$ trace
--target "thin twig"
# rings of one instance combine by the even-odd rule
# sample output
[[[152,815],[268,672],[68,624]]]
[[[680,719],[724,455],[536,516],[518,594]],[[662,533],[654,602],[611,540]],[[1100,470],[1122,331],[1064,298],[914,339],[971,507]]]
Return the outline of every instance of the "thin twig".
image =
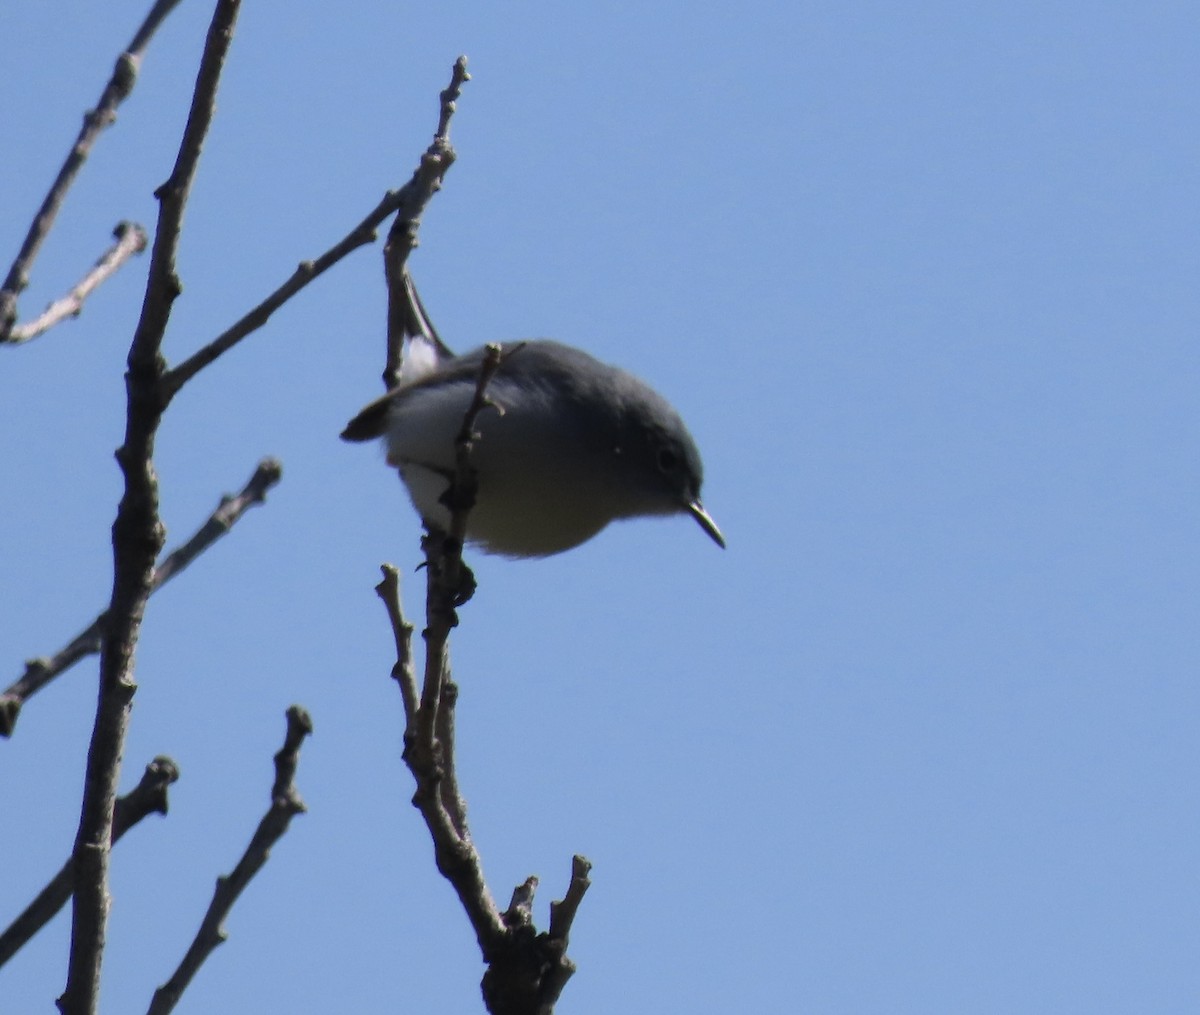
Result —
[[[438,134],[409,181],[397,191],[389,191],[375,208],[343,238],[315,260],[301,262],[291,276],[269,296],[220,335],[169,371],[163,380],[168,400],[202,370],[265,324],[280,306],[315,279],[354,250],[376,240],[376,228],[391,215],[398,212],[398,218],[416,224],[421,212],[438,188],[454,157],[444,134],[458,90],[466,79],[465,58],[456,63],[450,88],[443,92]]]
[[[250,507],[265,502],[267,492],[282,479],[282,466],[278,459],[267,457],[259,462],[254,472],[241,491],[235,496],[224,495],[218,507],[201,528],[187,541],[166,557],[155,570],[153,591],[183,571],[206,549],[227,532]]]
[[[387,610],[395,641],[396,661],[392,670],[392,677],[396,680],[401,692],[406,718],[406,730],[412,730],[418,707],[418,693],[412,659],[411,642],[414,629],[403,616],[400,598],[399,572],[393,565],[385,564],[380,567],[383,577],[375,589]]]
[[[7,341],[13,344],[20,344],[39,336],[65,319],[80,316],[85,299],[135,254],[140,254],[146,247],[147,237],[144,229],[136,223],[122,222],[114,230],[115,243],[104,253],[82,280],[63,297],[55,301],[37,318],[27,324],[14,327]]]
[[[194,560],[230,530],[249,508],[265,501],[267,491],[280,481],[283,466],[275,459],[267,457],[260,462],[251,478],[236,496],[223,496],[219,506],[192,537],[164,557],[155,570],[151,585],[152,594],[190,565]],[[23,675],[0,695],[0,737],[11,736],[21,709],[28,699],[80,660],[100,651],[109,613],[104,610],[70,642],[51,657],[40,657],[27,661]]]
[[[218,0],[209,28],[186,127],[171,177],[156,191],[160,208],[142,311],[129,352],[126,379],[128,405],[125,439],[116,456],[126,484],[113,526],[114,567],[113,588],[101,652],[100,681],[96,718],[88,754],[80,822],[73,853],[75,879],[67,985],[57,1004],[63,1015],[95,1015],[109,906],[108,875],[114,804],[135,682],[134,654],[158,556],[166,536],[158,513],[157,480],[152,460],[155,436],[166,403],[160,382],[165,368],[161,346],[173,303],[182,288],[174,266],[184,211],[204,141],[214,113],[216,93],[240,4],[239,0]]]
[[[30,271],[42,244],[53,225],[67,192],[90,153],[99,134],[114,122],[116,109],[133,89],[145,50],[160,24],[178,4],[180,0],[157,0],[128,47],[118,58],[112,76],[106,85],[95,108],[86,114],[81,131],[35,217],[0,290],[0,342],[25,340],[13,338],[18,298],[28,284]]]
[[[570,930],[580,904],[591,883],[589,876],[592,864],[579,854],[572,858],[572,871],[568,889],[562,900],[551,902],[549,931],[542,938],[543,950],[549,961],[540,989],[538,1015],[550,1015],[565,985],[576,970],[575,963],[566,956]]]
[[[160,755],[147,766],[138,786],[115,802],[113,837],[114,844],[130,829],[150,813],[168,814],[168,786],[179,778],[178,768],[172,759]],[[73,888],[73,864],[70,858],[42,891],[0,936],[0,968],[33,937],[69,901]]]
[[[396,647],[396,661],[391,672],[400,687],[406,717],[405,736],[407,742],[417,735],[417,719],[419,712],[419,696],[411,650],[413,627],[403,616],[400,600],[399,573],[393,565],[385,564],[381,566],[383,577],[375,590],[387,609]],[[454,709],[457,699],[457,686],[450,680],[448,665],[441,684],[441,698],[435,735],[444,757],[438,790],[442,807],[458,838],[469,842],[469,832],[466,825],[465,804],[459,793],[454,756],[455,738]]]
[[[466,814],[466,802],[460,791],[457,776],[456,749],[456,708],[459,692],[457,684],[451,678],[448,661],[442,684],[442,698],[437,716],[436,732],[437,742],[441,746],[443,759],[442,776],[438,786],[441,802],[457,834],[462,841],[469,843],[471,839]]]
[[[458,620],[457,609],[474,594],[474,576],[461,559],[468,518],[477,496],[477,478],[472,462],[478,415],[493,404],[487,398],[488,387],[508,350],[488,345],[472,399],[455,440],[455,468],[443,500],[451,516],[447,532],[429,526],[422,540],[427,578],[424,676],[419,696],[411,653],[412,626],[403,617],[396,569],[386,564],[377,591],[386,606],[398,656],[391,672],[399,684],[405,713],[404,758],[417,784],[412,801],[423,816],[433,842],[438,870],[453,886],[471,924],[488,968],[481,984],[488,1011],[496,1015],[549,1015],[575,967],[565,954],[569,929],[587,886],[590,863],[575,856],[571,883],[562,902],[552,904],[551,932],[538,935],[533,925],[532,906],[538,878],[530,877],[514,891],[509,907],[501,914],[484,879],[482,861],[469,833],[465,801],[457,783],[455,716],[458,689],[450,674],[448,639]],[[449,354],[425,310],[407,268],[407,258],[416,245],[422,208],[437,190],[455,155],[448,141],[448,124],[462,85],[467,79],[465,58],[458,59],[450,87],[442,93],[442,114],[437,134],[411,184],[423,198],[415,209],[400,209],[384,249],[388,302],[388,344],[383,380],[389,391],[399,383],[405,342],[419,336],[445,355]]]
[[[509,907],[504,916],[506,931],[503,949],[491,960],[483,978],[482,987],[486,1008],[494,1015],[551,1015],[564,986],[576,970],[575,964],[565,956],[569,931],[580,903],[590,884],[589,873],[592,865],[584,858],[578,855],[573,858],[571,879],[566,894],[561,901],[551,903],[550,932],[538,934],[533,926],[532,907],[538,879],[532,876],[515,889]]]
[[[424,741],[419,732],[420,711],[410,649],[412,627],[404,617],[395,569],[385,565],[384,579],[375,589],[385,604],[397,648],[397,660],[392,672],[399,682],[406,715],[405,749],[404,756],[418,786],[411,801],[420,811],[433,839],[437,868],[455,888],[485,957],[494,954],[503,938],[504,929],[500,913],[484,880],[481,859],[465,828],[465,806],[460,806],[454,818],[445,807],[441,785],[447,769],[454,766],[453,754],[446,755],[443,749],[449,745]],[[441,702],[443,710],[452,710],[453,699]],[[443,689],[454,684],[442,682]]]
[[[469,512],[474,506],[477,493],[477,478],[472,463],[475,442],[480,438],[475,428],[480,414],[486,409],[491,408],[500,411],[487,397],[487,389],[498,370],[506,351],[502,345],[491,343],[485,347],[474,394],[455,440],[456,459],[454,480],[447,496],[451,510],[449,536],[461,547],[465,540]]]
[[[573,922],[582,899],[591,883],[589,875],[592,865],[587,859],[579,855],[574,855],[572,863],[572,872],[568,890],[562,900],[551,903],[549,937],[566,945]]]
[[[275,778],[271,793],[271,805],[263,817],[242,857],[229,875],[218,877],[214,895],[193,941],[183,959],[166,984],[157,989],[148,1010],[148,1015],[165,1015],[174,1009],[184,991],[207,958],[228,937],[223,925],[238,898],[269,857],[271,849],[287,831],[294,816],[306,812],[306,807],[294,784],[301,743],[313,732],[311,718],[304,708],[294,705],[287,710],[287,730],[283,747],[274,757]]]
[[[475,502],[477,483],[471,459],[477,434],[475,428],[479,414],[490,405],[485,392],[501,361],[502,347],[491,343],[486,349],[473,396],[456,439],[456,470],[444,500],[451,514],[448,533],[431,530],[422,541],[426,556],[427,592],[427,625],[423,633],[426,643],[426,667],[420,707],[419,735],[427,744],[436,742],[436,726],[444,672],[448,670],[447,645],[450,632],[458,623],[456,609],[470,598],[474,590],[474,576],[462,561],[462,552],[469,513]]]
[[[456,103],[461,94],[462,85],[471,78],[467,70],[467,59],[465,55],[460,55],[454,64],[451,83],[440,95],[440,114],[439,123],[435,136],[435,140],[448,141],[449,133],[449,122],[456,109]]]
[[[289,278],[264,300],[217,337],[166,373],[164,385],[168,397],[172,397],[194,376],[267,322],[275,311],[297,293],[352,251],[375,240],[377,226],[393,213],[403,199],[403,191],[389,191],[375,208],[343,238],[315,260],[302,261]]]
[[[481,986],[487,1010],[494,1015],[551,1015],[562,990],[577,968],[566,954],[570,928],[588,885],[591,864],[580,855],[573,858],[571,882],[562,901],[551,904],[550,931],[539,935],[533,925],[532,906],[538,878],[530,877],[514,891],[508,910],[500,913],[484,878],[481,857],[472,840],[456,775],[454,714],[458,691],[449,674],[448,638],[458,620],[455,608],[463,602],[465,565],[461,563],[462,537],[474,498],[475,475],[470,463],[478,414],[488,407],[486,387],[501,361],[502,349],[491,345],[485,357],[474,396],[456,441],[456,471],[444,500],[451,512],[451,536],[431,529],[421,541],[426,554],[427,587],[426,666],[419,702],[411,658],[411,626],[403,617],[396,570],[388,565],[376,590],[386,606],[396,645],[397,660],[392,672],[400,684],[405,711],[404,758],[418,785],[411,802],[420,810],[432,838],[438,871],[451,883],[474,930],[487,968]]]
[[[506,926],[510,929],[531,927],[533,923],[532,914],[532,907],[539,880],[536,876],[529,876],[523,883],[515,888],[510,899],[510,904],[503,917]]]
[[[423,336],[443,352],[448,352],[432,325],[408,276],[407,259],[417,245],[421,216],[426,206],[441,187],[442,181],[457,157],[449,139],[449,127],[463,84],[470,79],[465,55],[455,61],[449,86],[440,93],[440,111],[438,128],[409,185],[411,192],[408,200],[399,207],[384,248],[384,262],[388,296],[387,356],[382,377],[388,391],[400,382],[404,343],[408,337]]]

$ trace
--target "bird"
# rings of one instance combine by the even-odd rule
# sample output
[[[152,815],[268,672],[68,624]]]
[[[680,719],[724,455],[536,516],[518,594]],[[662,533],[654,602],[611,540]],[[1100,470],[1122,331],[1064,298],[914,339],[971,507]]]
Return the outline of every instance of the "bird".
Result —
[[[476,500],[466,519],[466,541],[489,553],[511,558],[545,558],[585,543],[615,520],[664,515],[687,514],[723,549],[725,537],[700,501],[703,467],[697,446],[676,410],[659,394],[631,373],[600,361],[580,349],[544,338],[503,345],[500,362],[486,389],[488,405],[477,417],[471,463],[477,478]],[[340,435],[350,443],[385,438],[388,463],[397,469],[416,510],[426,525],[448,532],[451,512],[444,501],[456,468],[456,439],[475,394],[485,355],[484,347],[453,357],[439,344],[433,358],[414,368],[407,365],[398,385],[360,410]]]

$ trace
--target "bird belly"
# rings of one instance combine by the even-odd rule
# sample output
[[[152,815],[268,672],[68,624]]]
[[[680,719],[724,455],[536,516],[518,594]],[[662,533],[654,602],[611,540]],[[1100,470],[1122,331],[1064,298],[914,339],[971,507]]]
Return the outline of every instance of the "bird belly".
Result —
[[[531,484],[502,479],[480,473],[476,503],[467,516],[466,540],[491,553],[512,557],[545,557],[573,548],[600,532],[613,516],[602,497],[573,497],[558,484]],[[450,524],[450,513],[441,500],[448,487],[448,480],[440,471],[414,463],[400,465],[400,472],[414,506],[425,522],[446,531]]]

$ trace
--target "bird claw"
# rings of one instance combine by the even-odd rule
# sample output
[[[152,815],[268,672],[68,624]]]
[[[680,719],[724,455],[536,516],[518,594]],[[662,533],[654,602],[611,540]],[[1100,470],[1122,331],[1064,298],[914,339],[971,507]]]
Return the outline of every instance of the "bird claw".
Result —
[[[471,568],[460,558],[456,586],[452,591],[452,604],[454,608],[462,607],[473,597],[477,588],[477,581]]]

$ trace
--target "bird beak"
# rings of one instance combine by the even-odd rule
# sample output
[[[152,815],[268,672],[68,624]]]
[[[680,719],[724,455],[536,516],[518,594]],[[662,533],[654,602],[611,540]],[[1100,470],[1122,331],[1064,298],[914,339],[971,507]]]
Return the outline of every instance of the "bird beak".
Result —
[[[686,504],[685,509],[698,523],[701,527],[723,550],[726,546],[725,539],[719,528],[713,519],[698,500],[694,500]]]

